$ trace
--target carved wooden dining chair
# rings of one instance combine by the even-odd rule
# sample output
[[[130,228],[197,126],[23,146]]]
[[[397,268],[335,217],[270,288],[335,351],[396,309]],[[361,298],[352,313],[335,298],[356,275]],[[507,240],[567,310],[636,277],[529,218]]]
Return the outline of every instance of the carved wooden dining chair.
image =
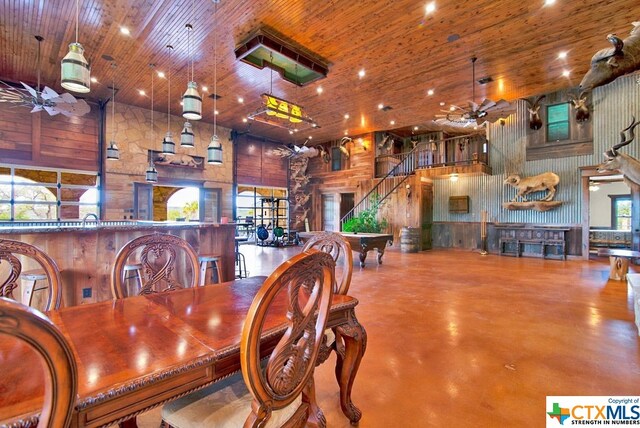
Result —
[[[57,328],[39,311],[6,298],[0,298],[0,336],[11,336],[28,344],[41,358],[45,371],[44,382],[44,405],[37,424],[38,428],[61,428],[70,426],[76,398],[77,382],[77,367],[70,346]],[[34,427],[37,421],[30,421]]]
[[[278,267],[266,280],[254,299],[244,323],[240,346],[242,370],[226,380],[167,404],[162,410],[163,422],[171,427],[303,427],[307,422],[323,428],[326,424],[323,413],[316,404],[313,374],[329,312],[332,297],[335,262],[328,254],[313,249],[298,254]],[[286,312],[286,324],[282,326],[284,333],[267,360],[261,361],[261,340],[268,332],[264,330],[265,319],[270,318],[275,311]]]
[[[336,275],[336,281],[334,285],[334,294],[346,295],[349,289],[351,281],[353,268],[353,257],[351,247],[348,241],[338,233],[325,231],[314,235],[311,239],[307,240],[304,245],[303,251],[314,248],[327,253],[331,255],[337,264],[341,254],[343,262],[341,268],[341,275]]]
[[[42,311],[47,311],[60,308],[62,297],[61,281],[60,272],[54,260],[41,250],[33,245],[13,240],[4,239],[0,239],[0,265],[4,262],[8,263],[7,272],[8,274],[5,279],[0,285],[0,297],[5,297],[17,300],[13,292],[18,286],[18,282],[22,274],[22,279],[29,280],[27,294],[29,297],[28,305],[31,306],[35,292],[41,290],[48,289],[48,294],[41,307]],[[23,272],[23,266],[20,260],[17,256],[24,256],[36,262],[42,269]],[[35,289],[37,280],[46,280],[47,285],[39,289]]]
[[[111,285],[113,298],[122,298],[130,296],[124,281],[124,270],[130,257],[139,253],[139,262],[142,266],[142,284],[135,294],[142,295],[198,286],[200,282],[200,274],[198,256],[189,243],[180,237],[167,234],[156,233],[136,238],[124,245],[117,254],[111,274]],[[186,260],[186,265],[191,271],[191,280],[183,284],[178,279],[174,278],[179,256],[183,256]]]
[[[353,268],[353,257],[351,247],[349,243],[341,234],[327,231],[323,231],[315,235],[304,244],[303,251],[312,248],[318,249],[331,255],[336,263],[342,254],[342,263],[340,271],[340,275],[336,275],[334,286],[333,290],[335,294],[346,295],[349,289],[351,281]],[[335,329],[329,328],[325,330],[325,338],[320,349],[320,356],[318,360],[319,365],[328,359],[332,350],[339,352],[343,352],[344,344],[338,333]]]

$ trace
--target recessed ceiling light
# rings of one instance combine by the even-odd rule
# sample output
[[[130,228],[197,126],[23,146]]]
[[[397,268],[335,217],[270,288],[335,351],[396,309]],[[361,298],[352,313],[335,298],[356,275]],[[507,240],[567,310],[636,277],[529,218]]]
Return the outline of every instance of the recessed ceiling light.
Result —
[[[428,2],[425,8],[426,12],[426,14],[430,14],[434,12],[436,9],[436,5],[435,1],[433,1],[429,3]]]
[[[568,70],[564,70],[563,69],[562,76],[567,77],[571,76],[570,75],[570,71]]]
[[[214,112],[215,115],[218,115],[219,113],[218,109],[217,111],[216,109]]]
[[[296,128],[294,130],[294,132],[298,133],[296,132],[300,131]]]
[[[311,139],[309,140],[313,139],[313,136],[308,136],[308,139]]]
[[[395,120],[391,120],[390,123],[390,125],[395,125],[396,121],[395,123]]]
[[[427,91],[427,95],[430,96],[434,95],[434,89],[430,89]]]
[[[237,99],[239,103],[244,103],[244,99],[242,97],[238,97],[238,99]]]
[[[97,83],[98,81],[96,77],[91,77],[90,79],[92,83]]]
[[[558,53],[558,58],[561,59],[566,59],[567,57],[567,53],[566,51],[562,51]]]
[[[344,115],[344,119],[349,119],[350,117],[351,116],[347,113],[345,114]]]
[[[444,102],[440,102],[440,104],[439,102],[440,106],[444,106],[447,104]]]
[[[292,135],[293,134],[293,130],[289,130],[289,134]]]
[[[120,27],[120,30],[121,34],[126,35],[130,35],[130,30],[126,27]]]
[[[414,126],[413,130],[414,129],[416,131],[420,128],[418,126]]]
[[[554,4],[555,4],[555,0],[545,0],[544,5],[546,6],[550,6]]]
[[[203,92],[208,92],[208,87],[206,86],[202,86],[202,88],[201,88]]]
[[[143,96],[147,94],[145,92],[144,90],[139,90],[139,95]]]
[[[452,105],[453,106],[450,106],[449,110],[451,111],[455,111],[456,107]]]
[[[378,109],[382,110],[384,108],[384,104],[383,103],[379,103],[381,104],[378,104]]]
[[[362,70],[359,70],[358,74],[359,78],[361,78],[365,77],[365,73],[366,74],[364,69],[360,69]]]
[[[322,94],[323,93],[323,89],[322,86],[318,86],[316,90],[318,94]]]
[[[247,123],[248,119],[246,118],[244,118],[242,119],[243,123]]]
[[[165,78],[165,76],[164,72],[158,71],[157,74],[159,78]]]
[[[344,133],[345,136],[349,135],[348,134],[348,130],[345,130]]]
[[[181,100],[179,104],[182,106],[184,105],[184,102],[182,101]]]

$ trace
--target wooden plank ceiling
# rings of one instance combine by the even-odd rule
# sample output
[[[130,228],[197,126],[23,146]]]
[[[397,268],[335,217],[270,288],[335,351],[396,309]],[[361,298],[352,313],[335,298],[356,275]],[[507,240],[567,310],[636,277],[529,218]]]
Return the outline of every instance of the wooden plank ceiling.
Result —
[[[419,125],[423,130],[441,109],[440,103],[464,105],[471,99],[471,56],[477,56],[476,77],[492,76],[493,82],[483,86],[476,85],[476,100],[504,98],[510,100],[577,85],[588,68],[591,56],[599,49],[607,47],[606,34],[613,33],[626,37],[633,21],[640,20],[638,0],[557,0],[554,5],[544,6],[544,0],[480,0],[436,1],[436,12],[425,15],[426,1],[404,0],[316,1],[286,0],[220,0],[215,26],[213,1],[208,0],[80,0],[80,39],[92,68],[92,75],[98,79],[88,98],[105,99],[114,74],[104,55],[112,56],[118,64],[115,79],[119,102],[150,108],[150,98],[138,94],[141,89],[150,94],[151,73],[148,64],[156,62],[158,71],[172,72],[172,113],[180,112],[179,102],[189,75],[186,23],[194,24],[195,81],[214,90],[214,32],[218,37],[219,125],[285,142],[300,141],[312,134],[314,143],[367,132]],[[36,82],[36,35],[44,36],[42,82],[60,91],[60,63],[75,33],[75,2],[71,0],[2,1],[0,8],[0,78],[10,81]],[[242,119],[260,106],[260,94],[270,91],[270,71],[257,69],[235,60],[234,48],[263,23],[269,26],[330,62],[329,76],[301,89],[274,74],[272,94],[299,103],[322,127],[293,137],[287,131],[255,122],[243,123]],[[167,83],[156,78],[155,110],[167,110]],[[206,122],[212,122],[213,102],[207,97],[204,105]],[[378,111],[379,102],[392,107],[390,111]],[[131,29],[130,37],[120,33],[121,26]],[[566,60],[557,59],[559,51],[568,51]],[[170,43],[176,48],[171,56],[165,46]],[[564,69],[572,71],[569,78],[561,77]],[[362,68],[367,73],[363,79],[357,76]]]

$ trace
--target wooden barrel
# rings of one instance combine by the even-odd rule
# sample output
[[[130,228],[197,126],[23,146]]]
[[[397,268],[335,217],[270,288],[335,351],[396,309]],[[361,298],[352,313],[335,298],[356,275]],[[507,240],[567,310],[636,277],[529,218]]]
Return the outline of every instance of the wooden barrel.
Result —
[[[421,228],[402,227],[400,234],[400,244],[401,252],[406,253],[414,253],[419,251],[421,246]]]

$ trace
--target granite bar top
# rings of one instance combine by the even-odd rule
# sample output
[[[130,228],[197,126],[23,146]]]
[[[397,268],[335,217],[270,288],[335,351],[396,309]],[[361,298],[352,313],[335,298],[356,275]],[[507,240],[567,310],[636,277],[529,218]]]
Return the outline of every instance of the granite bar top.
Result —
[[[16,222],[0,222],[0,235],[5,234],[50,233],[69,232],[84,232],[109,231],[147,230],[154,231],[170,230],[190,228],[229,227],[235,227],[235,223],[230,223],[224,224],[208,222],[172,222],[168,221],[164,222],[148,221],[98,221],[90,220],[83,225],[83,221],[48,221],[40,222],[36,221]]]

